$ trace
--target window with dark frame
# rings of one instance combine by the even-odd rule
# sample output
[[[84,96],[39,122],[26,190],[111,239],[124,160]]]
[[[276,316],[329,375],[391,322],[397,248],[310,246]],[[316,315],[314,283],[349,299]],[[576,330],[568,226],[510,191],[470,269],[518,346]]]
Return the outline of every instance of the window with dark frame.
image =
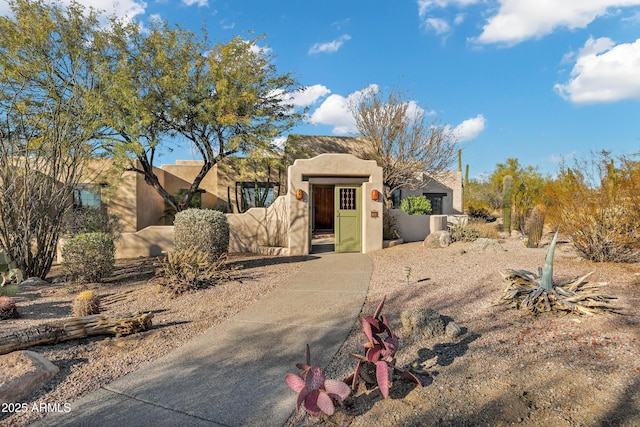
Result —
[[[236,194],[240,196],[239,207],[241,212],[244,212],[249,209],[255,207],[268,207],[273,203],[278,193],[277,188],[279,184],[275,182],[259,182],[252,181],[248,182],[236,182]]]
[[[423,197],[424,196],[429,200],[431,204],[432,214],[435,215],[443,215],[443,198],[448,195],[445,193],[423,193]]]
[[[103,185],[99,184],[79,184],[74,188],[73,195],[73,205],[74,209],[91,208],[95,208],[97,209],[102,207],[102,200],[101,198]]]
[[[391,195],[392,207],[395,209],[400,209],[401,202],[402,198],[402,192],[399,188],[398,190],[393,191]]]

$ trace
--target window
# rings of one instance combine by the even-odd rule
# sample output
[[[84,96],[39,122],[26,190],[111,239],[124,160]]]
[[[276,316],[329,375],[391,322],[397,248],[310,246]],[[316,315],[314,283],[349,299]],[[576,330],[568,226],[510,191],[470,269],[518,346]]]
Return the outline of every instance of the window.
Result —
[[[253,207],[267,207],[271,205],[275,199],[278,192],[275,187],[279,187],[277,183],[269,182],[236,182],[236,200],[239,200],[239,204],[238,208],[241,213]]]
[[[392,207],[395,209],[400,209],[402,194],[401,190],[397,190],[393,191],[391,197],[392,203]]]
[[[82,184],[75,187],[73,194],[73,205],[75,209],[86,208],[102,208],[101,195],[101,189],[102,185],[96,184]]]
[[[340,199],[339,206],[340,204],[339,210],[356,210],[356,188],[340,188]]]
[[[424,196],[430,201],[432,210],[432,214],[437,215],[441,215],[443,212],[443,198],[448,194],[444,193],[423,193]]]

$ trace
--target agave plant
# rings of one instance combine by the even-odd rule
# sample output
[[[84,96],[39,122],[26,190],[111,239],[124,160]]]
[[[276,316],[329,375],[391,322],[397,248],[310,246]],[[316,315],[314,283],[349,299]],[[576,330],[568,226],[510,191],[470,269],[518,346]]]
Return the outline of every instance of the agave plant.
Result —
[[[363,368],[375,366],[375,381],[379,388],[384,398],[388,398],[391,385],[391,375],[394,371],[398,373],[402,376],[415,382],[420,386],[422,385],[419,379],[414,375],[395,366],[396,361],[395,357],[399,344],[399,340],[394,334],[392,329],[386,317],[381,314],[386,297],[384,297],[377,307],[373,316],[367,316],[361,317],[361,323],[368,342],[364,344],[365,352],[364,356],[355,354],[351,354],[352,357],[359,359],[359,361],[354,374],[346,380],[352,384],[352,389],[356,389],[360,376],[367,377],[366,373],[363,372]]]
[[[310,365],[310,354],[309,347],[307,344],[306,349],[306,364],[299,363],[295,365],[303,372],[299,375],[293,374],[288,374],[285,379],[286,382],[292,390],[299,393],[297,401],[297,409],[302,405],[307,413],[314,416],[320,416],[324,414],[331,416],[335,411],[334,400],[341,401],[348,397],[351,391],[348,385],[341,381],[330,379],[326,379],[323,371],[321,367]]]
[[[602,294],[601,290],[608,283],[598,282],[586,282],[586,280],[593,272],[588,273],[569,282],[561,284],[553,283],[553,258],[558,236],[557,230],[548,250],[543,268],[538,268],[538,274],[524,270],[514,270],[510,269],[500,272],[504,279],[508,283],[501,296],[495,304],[505,304],[517,308],[522,308],[534,313],[553,311],[570,311],[592,315],[617,310],[609,304],[615,298]]]

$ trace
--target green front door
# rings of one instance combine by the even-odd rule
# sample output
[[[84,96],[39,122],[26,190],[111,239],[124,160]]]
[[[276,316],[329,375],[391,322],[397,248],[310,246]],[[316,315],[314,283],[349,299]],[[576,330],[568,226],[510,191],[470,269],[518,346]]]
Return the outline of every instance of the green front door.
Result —
[[[335,252],[361,252],[361,201],[361,186],[340,186],[336,185],[334,194],[335,198],[335,220],[334,224],[335,232]]]

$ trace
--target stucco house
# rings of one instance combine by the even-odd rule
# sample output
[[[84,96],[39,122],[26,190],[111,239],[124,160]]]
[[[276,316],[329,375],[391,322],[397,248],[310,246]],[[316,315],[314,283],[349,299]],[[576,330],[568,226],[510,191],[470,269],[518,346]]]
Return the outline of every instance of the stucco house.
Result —
[[[250,179],[241,170],[246,159],[228,159],[211,169],[200,185],[202,192],[197,203],[199,207],[224,209],[227,213],[231,231],[230,251],[258,251],[277,254],[305,255],[313,251],[313,235],[320,234],[333,237],[335,250],[339,252],[368,252],[383,248],[382,228],[383,212],[382,189],[382,169],[371,160],[357,158],[358,138],[346,137],[290,135],[284,149],[284,168],[268,168]],[[106,203],[108,210],[119,217],[122,234],[117,246],[117,258],[157,255],[173,248],[173,232],[164,200],[138,173],[126,172],[120,177],[116,190],[106,202],[102,196],[105,187],[99,182],[86,183],[79,186],[74,197],[74,205],[95,206]],[[438,220],[434,222],[431,216],[417,220],[398,210],[397,215],[405,241],[421,240],[435,228],[442,228],[442,218],[451,215],[461,214],[462,189],[460,172],[453,172],[438,182],[426,178],[424,189],[400,191],[396,196],[398,201],[410,194],[423,194],[430,199]],[[177,194],[188,187],[200,169],[201,161],[179,161],[153,169],[168,193]],[[258,194],[262,196],[259,204],[269,207],[254,207]],[[96,166],[107,170],[105,164]]]

